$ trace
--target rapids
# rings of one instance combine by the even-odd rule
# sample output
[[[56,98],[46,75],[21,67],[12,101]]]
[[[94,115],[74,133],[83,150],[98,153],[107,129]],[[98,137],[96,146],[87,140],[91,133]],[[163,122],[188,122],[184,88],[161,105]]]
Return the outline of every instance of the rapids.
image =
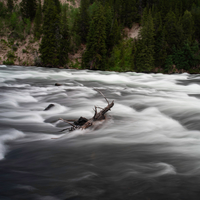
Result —
[[[127,200],[131,199],[140,200],[200,200],[200,75],[178,74],[167,75],[163,74],[147,74],[130,72],[124,73],[81,70],[66,70],[35,67],[7,66],[0,64],[0,200],[102,200]],[[109,101],[114,100],[115,104],[109,113],[110,121],[98,130],[77,130],[73,132],[60,132],[70,126],[62,121],[56,121],[60,118],[71,119],[77,119],[81,116],[90,118],[94,115],[93,106],[105,107],[107,104],[105,100],[94,88],[102,91]],[[56,105],[47,111],[43,110],[50,104]],[[61,83],[59,87],[54,86],[56,82]]]

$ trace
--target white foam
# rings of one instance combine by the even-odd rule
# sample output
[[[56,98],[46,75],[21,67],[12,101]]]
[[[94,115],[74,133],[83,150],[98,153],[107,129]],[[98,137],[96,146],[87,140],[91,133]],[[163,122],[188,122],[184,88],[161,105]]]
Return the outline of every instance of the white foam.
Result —
[[[5,130],[1,131],[0,140],[0,160],[3,159],[7,150],[6,145],[5,146],[6,142],[7,142],[15,140],[19,138],[21,138],[25,136],[24,133],[15,129],[7,129],[9,130]]]

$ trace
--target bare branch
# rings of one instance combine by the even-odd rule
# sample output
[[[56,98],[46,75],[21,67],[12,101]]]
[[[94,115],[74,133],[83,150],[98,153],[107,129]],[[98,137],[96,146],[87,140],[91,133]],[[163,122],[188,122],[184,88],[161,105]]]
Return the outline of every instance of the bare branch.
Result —
[[[108,104],[109,104],[109,102],[105,96],[104,96],[102,92],[94,88],[94,90],[96,90],[98,92],[104,97]]]
[[[76,126],[66,120],[65,120],[61,118],[59,119],[61,120],[68,123],[69,124],[75,128],[76,128]]]

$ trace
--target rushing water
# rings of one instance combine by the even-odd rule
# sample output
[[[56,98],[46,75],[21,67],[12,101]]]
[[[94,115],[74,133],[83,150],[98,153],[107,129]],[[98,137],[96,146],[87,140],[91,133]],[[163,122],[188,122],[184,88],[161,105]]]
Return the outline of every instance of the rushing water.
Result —
[[[105,200],[200,200],[200,75],[180,74],[169,75],[157,74],[127,73],[51,69],[31,67],[9,66],[0,65],[0,200]],[[105,107],[107,104],[105,100],[94,88],[99,89],[110,101],[114,100],[115,104],[109,114],[110,120],[97,130],[78,130],[74,132],[59,132],[64,129],[70,127],[67,123],[58,120],[59,118],[70,119],[77,119],[81,116],[89,118],[94,115],[93,106]],[[47,111],[43,110],[50,104],[56,105]],[[56,82],[61,83],[60,87],[53,86]]]

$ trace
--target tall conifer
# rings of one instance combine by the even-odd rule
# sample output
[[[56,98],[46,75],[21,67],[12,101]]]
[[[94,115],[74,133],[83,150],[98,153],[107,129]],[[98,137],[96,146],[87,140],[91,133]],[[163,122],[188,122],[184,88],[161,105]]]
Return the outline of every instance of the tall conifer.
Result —
[[[58,49],[60,44],[59,42],[60,36],[59,23],[60,23],[58,14],[57,9],[53,0],[49,0],[48,2],[48,6],[45,10],[45,14],[43,28],[43,37],[40,46],[40,50],[42,62],[44,66],[57,66],[59,65],[59,61],[58,56],[59,52]]]
[[[35,16],[37,7],[37,1],[35,0],[22,0],[22,2],[20,4],[21,12],[23,17],[26,18],[30,18],[28,19],[33,20]]]
[[[86,51],[83,56],[82,67],[84,68],[97,69],[101,69],[101,70],[105,69],[106,55],[107,50],[106,47],[106,20],[104,12],[104,9],[102,5],[99,5],[97,10],[94,14],[91,21],[87,41]]]
[[[67,15],[67,11],[66,7],[64,7],[62,15],[61,24],[61,35],[59,51],[59,65],[64,66],[68,61],[69,44],[69,33],[68,24]]]
[[[190,12],[186,10],[184,13],[182,20],[182,26],[184,33],[184,40],[187,40],[191,42],[192,41],[192,37],[194,32],[194,23],[193,18],[191,12]]]
[[[7,6],[9,11],[11,12],[13,9],[14,5],[13,0],[7,0]]]
[[[34,21],[34,34],[35,38],[39,39],[41,34],[41,30],[42,18],[42,11],[41,4],[41,0],[38,1],[37,9]]]
[[[80,11],[80,18],[79,25],[80,29],[79,29],[80,31],[79,32],[81,36],[81,39],[83,43],[86,43],[87,39],[87,37],[89,29],[89,24],[90,20],[88,12],[89,2],[89,0],[81,0]]]
[[[155,55],[154,48],[155,43],[154,38],[154,34],[155,34],[154,30],[154,26],[153,19],[151,13],[149,13],[146,21],[144,20],[143,19],[144,25],[139,34],[139,40],[137,44],[137,53],[136,64],[139,71],[148,72],[149,72],[153,69],[154,65],[154,53]]]

